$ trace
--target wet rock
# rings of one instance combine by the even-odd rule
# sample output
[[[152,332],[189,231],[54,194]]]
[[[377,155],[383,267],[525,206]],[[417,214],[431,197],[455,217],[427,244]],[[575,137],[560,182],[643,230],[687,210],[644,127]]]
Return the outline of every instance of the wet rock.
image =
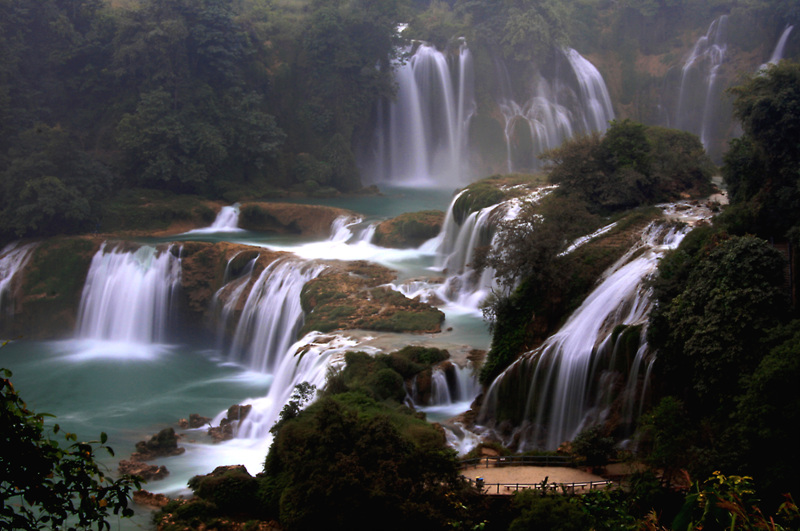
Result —
[[[165,466],[149,465],[140,461],[128,460],[121,460],[118,466],[118,470],[120,474],[139,476],[146,481],[156,480],[160,480],[166,477],[170,473]]]
[[[211,419],[208,417],[202,416],[195,413],[191,413],[188,419],[180,419],[178,422],[179,427],[183,429],[193,429],[200,428],[204,426],[209,423]]]
[[[225,418],[220,421],[220,425],[216,427],[209,427],[208,434],[212,439],[214,443],[218,443],[224,441],[232,439],[234,435],[234,423],[238,422],[246,418],[252,408],[252,405],[233,405],[228,410]]]
[[[140,490],[133,493],[133,501],[139,505],[154,508],[163,508],[170,500],[165,494],[157,494],[144,490]]]
[[[161,457],[179,455],[185,452],[185,449],[177,446],[179,436],[175,433],[174,429],[170,427],[162,430],[147,441],[140,441],[136,443],[136,451],[131,455],[131,460],[136,461],[145,461]]]

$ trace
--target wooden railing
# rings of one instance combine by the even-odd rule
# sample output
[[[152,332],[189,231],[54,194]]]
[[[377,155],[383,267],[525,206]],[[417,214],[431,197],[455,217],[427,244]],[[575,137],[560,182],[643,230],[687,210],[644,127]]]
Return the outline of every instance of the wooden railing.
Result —
[[[487,468],[491,466],[497,467],[508,466],[552,466],[575,467],[575,462],[571,457],[563,456],[557,456],[543,455],[541,456],[488,456],[461,460],[461,468],[476,467],[480,467],[484,466]]]
[[[614,481],[608,480],[585,482],[563,483],[534,483],[530,484],[516,483],[512,484],[508,483],[484,483],[468,478],[469,483],[480,490],[483,494],[510,494],[519,490],[533,489],[538,490],[546,489],[546,490],[556,494],[576,495],[585,493],[593,490],[607,488],[613,485]]]

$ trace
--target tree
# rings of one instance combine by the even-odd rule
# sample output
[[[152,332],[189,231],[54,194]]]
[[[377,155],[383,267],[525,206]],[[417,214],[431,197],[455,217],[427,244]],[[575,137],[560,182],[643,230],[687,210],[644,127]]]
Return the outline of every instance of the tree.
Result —
[[[127,517],[134,513],[128,506],[131,490],[140,488],[138,480],[127,475],[113,481],[107,477],[95,459],[96,452],[102,448],[113,455],[113,451],[105,445],[107,438],[103,432],[99,441],[78,442],[75,434],[65,433],[64,438],[69,444],[64,448],[46,432],[44,414],[37,414],[27,408],[10,381],[11,371],[0,369],[0,464],[0,528],[29,530],[60,528],[65,525],[67,529],[86,528],[96,525],[98,529],[111,529],[108,519],[111,512]],[[61,430],[56,423],[52,429],[53,436]]]
[[[763,237],[784,237],[794,227],[798,227],[796,213],[800,207],[800,173],[797,169],[800,165],[800,64],[782,60],[780,64],[770,66],[731,91],[734,96],[734,114],[741,121],[744,132],[743,138],[734,142],[725,157],[723,173],[731,188],[731,202],[744,206],[753,213],[747,224],[734,226],[738,233],[753,232]]]
[[[360,393],[346,393],[332,396],[324,396],[280,427],[265,463],[265,482],[262,487],[267,504],[279,513],[279,520],[286,529],[336,528],[371,529],[443,528],[456,513],[451,497],[462,488],[453,451],[446,448],[443,435],[432,426],[412,415],[384,407]]]
[[[785,319],[788,301],[783,286],[784,258],[765,241],[750,236],[729,238],[718,243],[694,266],[682,291],[670,301],[660,301],[651,318],[650,341],[660,352],[658,360],[671,387],[671,392],[680,392],[688,381],[691,386],[692,408],[702,401],[706,411],[729,404],[742,382],[758,365],[762,356],[760,342],[766,331]]]

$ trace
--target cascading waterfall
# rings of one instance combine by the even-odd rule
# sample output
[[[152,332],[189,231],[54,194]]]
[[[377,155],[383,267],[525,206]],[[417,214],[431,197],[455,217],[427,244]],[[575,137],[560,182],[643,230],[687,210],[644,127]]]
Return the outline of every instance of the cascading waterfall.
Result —
[[[204,234],[222,232],[242,232],[243,229],[238,228],[238,224],[240,213],[240,207],[239,202],[229,206],[225,206],[221,208],[214,221],[209,227],[191,230],[188,234]]]
[[[764,69],[771,64],[777,64],[783,57],[786,44],[794,27],[793,25],[787,25],[787,26],[782,33],[770,58],[767,63],[761,65],[760,70]]]
[[[375,175],[377,180],[397,184],[423,186],[463,185],[470,180],[464,158],[466,147],[468,127],[475,107],[473,96],[474,75],[471,54],[463,41],[455,54],[441,53],[434,47],[424,43],[419,44],[413,55],[406,63],[396,66],[395,73],[398,89],[396,101],[382,104],[378,107],[376,144],[371,155],[374,160],[368,174]]]
[[[144,246],[134,250],[107,250],[105,243],[93,257],[81,298],[78,316],[78,337],[137,343],[160,343],[165,341],[167,327],[170,320],[170,309],[173,296],[181,285],[181,261],[170,250],[158,250],[154,247]]]
[[[717,84],[718,73],[725,59],[727,47],[727,15],[723,15],[712,22],[706,34],[698,39],[682,68],[679,97],[674,121],[675,127],[698,135],[707,150],[711,150],[714,133],[713,128],[717,119],[718,101],[721,95],[721,88]]]
[[[614,360],[615,346],[610,342],[616,327],[623,325],[630,327],[641,326],[640,341],[644,343],[643,329],[651,306],[650,292],[643,287],[643,282],[656,271],[658,261],[665,251],[676,247],[689,229],[676,229],[673,225],[659,224],[649,226],[638,244],[605,273],[601,282],[558,332],[546,340],[539,348],[524,355],[501,374],[491,385],[478,418],[478,424],[492,428],[499,418],[517,417],[512,420],[518,426],[508,443],[513,439],[519,448],[535,448],[556,449],[560,443],[573,438],[586,426],[601,419],[607,412],[608,401],[615,377],[627,378],[628,392],[641,397],[641,383],[636,380],[645,372],[648,361],[646,349],[640,349],[634,360]],[[526,382],[529,388],[522,403],[512,394]],[[616,364],[629,365],[614,376]],[[500,408],[518,408],[515,413]],[[626,397],[630,401],[637,401],[636,397]]]
[[[233,359],[246,364],[250,369],[260,372],[273,372],[280,358],[295,341],[297,334],[303,323],[303,313],[300,301],[300,294],[305,283],[319,275],[328,266],[312,261],[305,261],[292,257],[280,257],[264,269],[249,291],[238,322],[230,351]],[[232,296],[225,303],[222,313],[229,312],[238,305],[243,292],[239,292],[238,296]]]
[[[320,389],[324,386],[329,369],[343,366],[345,353],[358,345],[357,341],[340,335],[311,332],[286,349],[275,369],[274,378],[267,396],[250,402],[254,406],[250,414],[241,421],[237,429],[237,437],[244,439],[252,439],[263,441],[271,440],[270,429],[278,419],[281,410],[291,397],[295,387],[302,382],[306,382]],[[366,347],[359,350],[371,350]]]
[[[419,375],[415,378],[413,383],[411,397],[415,405],[426,407],[448,406],[460,402],[471,402],[480,392],[480,387],[473,369],[469,364],[463,367],[453,363],[447,362],[431,369],[429,396],[422,398],[417,381]]]
[[[470,213],[460,223],[455,212],[456,204],[462,195],[469,192],[465,190],[456,195],[449,205],[442,228],[436,237],[423,244],[421,250],[435,254],[434,268],[445,273],[447,277],[444,283],[434,288],[429,284],[410,283],[399,288],[409,298],[421,297],[423,301],[430,299],[433,294],[439,299],[477,312],[481,303],[494,285],[494,271],[490,268],[485,268],[479,275],[472,267],[476,248],[495,245],[495,227],[499,221],[513,219],[521,210],[523,202],[536,203],[553,190],[555,186],[547,186],[538,188],[522,197],[513,198],[491,206]]]
[[[599,71],[574,49],[568,48],[559,52],[558,66],[565,60],[569,68],[557,68],[553,79],[548,79],[540,73],[533,86],[532,96],[522,106],[504,91],[498,99],[498,105],[505,119],[504,131],[507,149],[507,168],[509,172],[539,168],[538,155],[545,151],[559,146],[565,140],[576,134],[606,130],[610,121],[615,118],[607,88]],[[531,145],[527,149],[519,146],[517,127],[527,127]]]
[[[11,304],[10,299],[13,294],[16,283],[19,279],[18,273],[23,270],[25,266],[31,257],[36,245],[33,243],[21,245],[17,242],[8,245],[0,251],[0,312],[5,308],[9,314],[13,314],[13,304]]]

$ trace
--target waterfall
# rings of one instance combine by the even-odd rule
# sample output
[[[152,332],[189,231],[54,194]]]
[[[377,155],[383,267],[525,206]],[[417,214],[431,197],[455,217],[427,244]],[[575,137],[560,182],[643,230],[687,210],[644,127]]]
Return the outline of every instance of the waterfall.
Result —
[[[724,61],[727,48],[727,15],[723,15],[712,22],[705,35],[698,39],[682,68],[679,98],[674,122],[678,128],[698,135],[706,149],[710,149],[713,138],[713,127],[717,118],[717,103],[721,96],[717,81],[719,70]]]
[[[0,312],[6,307],[8,315],[13,315],[14,311],[13,304],[8,300],[13,296],[15,286],[19,280],[18,273],[23,270],[30,258],[37,244],[32,243],[21,245],[17,242],[8,245],[0,251]]]
[[[574,49],[568,48],[560,51],[556,64],[556,75],[549,79],[539,73],[533,85],[532,96],[523,104],[519,104],[504,90],[499,99],[498,106],[505,119],[504,131],[507,150],[507,168],[510,173],[518,169],[528,170],[539,168],[538,155],[547,150],[558,147],[565,140],[577,134],[606,130],[610,121],[615,118],[607,88],[599,71]],[[527,133],[518,132],[518,127],[527,127]],[[531,146],[522,145],[528,135]],[[500,70],[506,74],[501,79],[508,78],[503,65]],[[565,59],[567,68],[560,67]]]
[[[230,351],[233,359],[244,363],[253,370],[261,372],[273,372],[280,358],[295,341],[297,334],[303,323],[303,313],[300,301],[301,291],[306,282],[318,276],[327,266],[311,261],[305,261],[292,257],[282,257],[277,259],[264,269],[247,294],[234,335]],[[239,303],[239,299],[243,294],[243,290],[232,294],[225,303],[223,313],[232,311]]]
[[[214,221],[209,227],[191,230],[186,234],[207,234],[221,232],[241,232],[244,230],[237,227],[240,214],[240,206],[238,202],[230,206],[225,206],[221,208]]]
[[[644,287],[646,281],[656,270],[659,258],[668,250],[677,247],[688,229],[676,230],[674,226],[661,223],[651,225],[644,233],[640,242],[604,274],[599,284],[556,334],[547,339],[539,348],[523,355],[491,384],[477,423],[491,427],[498,414],[501,393],[506,401],[514,386],[529,385],[520,406],[521,418],[516,419],[519,427],[514,435],[520,448],[536,448],[555,449],[563,442],[571,439],[590,423],[600,420],[607,412],[609,395],[614,387],[615,366],[623,362],[614,359],[615,345],[610,343],[615,328],[621,325],[641,326],[640,341],[644,341],[644,326],[652,304],[650,290]],[[646,349],[641,349],[623,372],[629,392],[640,394],[641,386],[635,380],[646,371]],[[627,397],[634,402],[637,397]]]
[[[105,243],[93,257],[81,297],[78,318],[78,336],[84,338],[143,343],[163,342],[166,338],[166,332],[170,317],[170,309],[173,296],[181,283],[181,261],[169,250],[160,251],[153,247],[145,246],[133,251],[115,250],[107,251]]]
[[[770,64],[777,64],[783,57],[785,47],[789,37],[793,29],[794,25],[787,25],[787,26],[782,33],[770,58],[766,64],[762,64],[759,70],[763,70]]]
[[[241,421],[236,433],[237,437],[244,439],[271,440],[269,430],[278,419],[281,409],[290,399],[296,385],[307,382],[322,390],[330,367],[344,367],[344,354],[358,345],[357,341],[340,335],[311,332],[298,341],[290,345],[282,355],[275,367],[274,378],[267,396],[251,402],[253,406],[251,413]]]
[[[439,235],[422,245],[422,250],[435,254],[435,269],[444,272],[447,276],[444,284],[435,288],[436,298],[476,311],[494,284],[494,271],[490,268],[486,268],[479,274],[472,268],[476,249],[485,246],[496,245],[495,230],[500,221],[514,219],[521,209],[523,202],[536,203],[553,190],[555,186],[544,186],[536,189],[524,196],[510,199],[470,213],[460,224],[455,212],[456,203],[463,194],[469,193],[469,188],[458,193],[450,203]],[[399,288],[410,299],[421,295],[423,300],[431,298],[421,293],[426,290],[430,291],[430,286],[422,286],[417,283]]]
[[[465,160],[468,127],[475,108],[473,96],[474,75],[471,54],[463,41],[456,53],[446,54],[422,42],[408,61],[394,66],[398,89],[396,101],[381,104],[377,113],[376,145],[372,153],[371,171],[366,173],[376,175],[378,181],[417,186],[452,186],[469,182]]]

